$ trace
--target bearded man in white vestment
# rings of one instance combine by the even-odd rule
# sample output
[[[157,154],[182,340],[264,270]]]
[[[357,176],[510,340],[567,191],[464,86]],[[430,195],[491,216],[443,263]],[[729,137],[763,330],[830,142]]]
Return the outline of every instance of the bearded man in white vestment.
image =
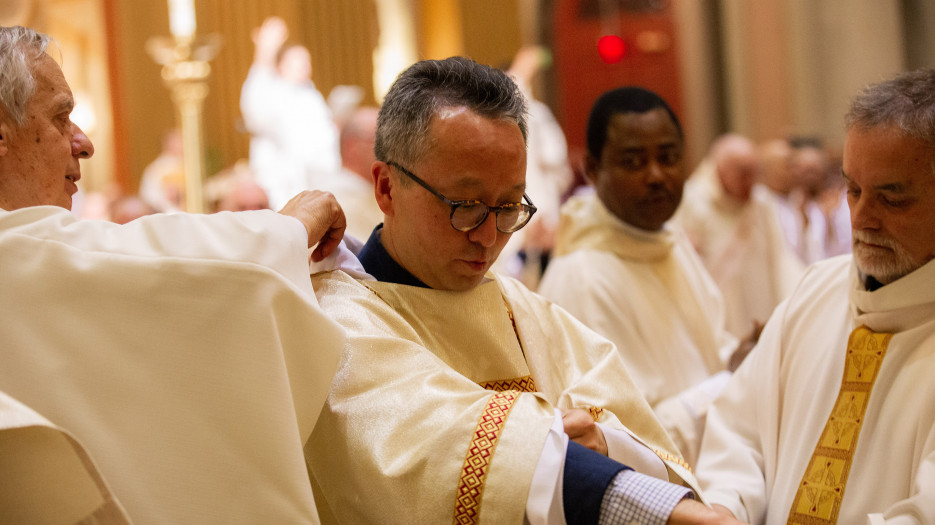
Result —
[[[853,235],[853,253],[813,264],[792,295],[777,308],[754,349],[710,409],[697,472],[708,497],[738,518],[752,523],[935,524],[935,358],[935,155],[935,70],[918,70],[866,88],[854,99],[848,112],[842,170],[847,189]]]
[[[312,276],[321,306],[348,330],[348,344],[325,409],[306,450],[324,522],[344,523],[390,522],[397,523],[630,523],[703,523],[721,517],[705,505],[687,498],[693,477],[628,375],[614,346],[513,279],[498,277],[488,271],[512,233],[525,226],[536,209],[525,194],[525,102],[518,88],[503,72],[457,57],[417,63],[402,73],[386,95],[379,117],[372,175],[384,220],[359,253],[364,269],[377,280],[355,279],[338,270]]]
[[[596,193],[573,197],[563,207],[555,253],[537,292],[569,311],[572,315],[615,344],[634,380],[689,463],[695,463],[707,407],[727,379],[726,365],[738,342],[725,328],[722,297],[682,230],[669,221],[679,205],[686,174],[683,164],[683,132],[677,117],[666,102],[655,93],[638,87],[623,87],[605,93],[594,103],[588,123],[585,169]]]
[[[0,323],[0,453],[2,466],[0,508],[0,521],[85,523],[124,519],[137,523],[318,523],[318,518],[302,451],[326,396],[344,339],[341,329],[318,309],[309,277],[309,256],[316,261],[334,250],[344,230],[344,217],[333,197],[322,193],[302,193],[281,210],[205,215],[150,215],[123,225],[100,221],[78,221],[69,210],[81,174],[79,161],[93,156],[94,148],[87,136],[69,118],[75,100],[58,64],[45,52],[50,38],[25,27],[0,27],[0,284],[4,305]]]
[[[767,189],[758,183],[759,167],[755,146],[748,138],[735,134],[728,134],[718,138],[712,146],[709,156],[698,167],[686,183],[682,203],[674,219],[685,231],[720,290],[724,301],[727,329],[737,337],[743,337],[764,323],[778,303],[788,295],[802,274],[803,265],[786,241],[777,216],[777,212]]]

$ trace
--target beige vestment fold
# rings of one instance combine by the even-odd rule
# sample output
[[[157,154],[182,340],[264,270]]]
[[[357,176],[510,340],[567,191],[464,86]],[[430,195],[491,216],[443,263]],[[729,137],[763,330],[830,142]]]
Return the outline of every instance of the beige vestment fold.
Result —
[[[0,384],[5,392],[67,430],[85,446],[133,523],[314,523],[318,522],[302,451],[324,401],[343,343],[343,333],[317,306],[308,276],[307,234],[299,221],[270,211],[192,215],[148,216],[123,226],[99,221],[78,221],[65,209],[45,206],[0,213],[0,281],[4,313],[0,318]]]
[[[486,446],[477,440],[478,422],[491,421],[486,439],[495,438],[496,444],[489,456],[476,458],[486,474],[478,490],[480,523],[522,523],[531,479],[557,407],[591,409],[600,423],[627,430],[665,459],[673,482],[694,479],[628,375],[613,345],[511,278],[489,279],[469,292],[453,292],[371,281],[358,281],[337,270],[312,276],[321,306],[348,331],[348,344],[325,409],[305,452],[315,478],[322,515],[342,523],[452,523],[461,502],[455,495],[477,471],[465,462],[471,448]],[[507,417],[484,419],[503,412],[495,405],[510,404]],[[528,391],[534,383],[536,394]]]
[[[0,391],[0,488],[0,523],[123,524],[130,523],[122,507],[114,498],[93,461],[82,446],[66,431],[57,427],[43,417]]]
[[[871,392],[850,468],[838,519],[841,524],[867,524],[868,515],[882,514],[888,524],[935,524],[935,362],[935,260],[916,271],[873,292],[865,291],[849,254],[814,264],[790,297],[777,310],[765,329],[758,345],[735,374],[710,409],[697,472],[709,501],[727,506],[741,519],[756,524],[785,524],[798,487],[841,388],[848,337],[856,327],[864,325],[875,332],[893,333]]]
[[[717,390],[704,383],[708,378],[725,369],[725,363],[738,342],[725,328],[723,303],[719,291],[681,229],[669,223],[657,233],[640,230],[621,221],[610,213],[596,195],[572,197],[563,208],[555,252],[537,292],[564,308],[590,328],[612,341],[617,347],[630,374],[689,463],[694,463],[700,443],[706,409]]]

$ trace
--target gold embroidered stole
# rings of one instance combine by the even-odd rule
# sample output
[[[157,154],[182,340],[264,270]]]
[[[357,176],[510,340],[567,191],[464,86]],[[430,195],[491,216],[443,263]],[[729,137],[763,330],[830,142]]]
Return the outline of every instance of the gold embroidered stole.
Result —
[[[873,332],[864,325],[853,331],[849,337],[843,377],[840,390],[831,413],[817,444],[801,481],[789,513],[788,523],[813,525],[836,523],[847,480],[870,395],[890,340],[893,334]]]

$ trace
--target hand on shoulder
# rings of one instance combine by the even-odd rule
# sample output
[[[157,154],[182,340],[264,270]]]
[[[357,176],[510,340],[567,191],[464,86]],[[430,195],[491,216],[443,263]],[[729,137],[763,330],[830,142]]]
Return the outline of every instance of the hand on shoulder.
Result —
[[[291,199],[278,213],[296,218],[304,225],[308,233],[308,247],[317,245],[312,254],[312,260],[316,262],[320,261],[332,253],[338,246],[344,234],[347,225],[344,213],[334,196],[330,193],[316,190],[302,192]]]

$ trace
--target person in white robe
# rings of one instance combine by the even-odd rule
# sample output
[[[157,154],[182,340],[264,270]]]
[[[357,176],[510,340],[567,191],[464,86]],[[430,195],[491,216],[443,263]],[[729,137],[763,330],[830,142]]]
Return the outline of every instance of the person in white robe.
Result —
[[[615,344],[633,378],[689,464],[695,463],[707,408],[727,378],[726,365],[738,342],[725,328],[723,303],[718,289],[681,229],[669,221],[679,204],[686,175],[682,160],[683,136],[679,121],[666,102],[654,93],[638,87],[626,87],[608,91],[594,103],[588,125],[588,152],[585,162],[586,173],[595,187],[595,194],[572,197],[563,207],[555,254],[537,291]]]
[[[250,165],[269,197],[272,209],[279,209],[294,195],[303,190],[316,189],[339,170],[341,165],[337,127],[325,100],[311,79],[312,69],[309,51],[304,46],[287,43],[288,31],[285,21],[278,17],[268,17],[255,33],[255,58],[241,91],[240,107],[245,128],[251,134],[250,149]]]
[[[269,210],[239,213],[150,215],[125,224],[77,219],[69,210],[81,176],[80,163],[95,151],[87,136],[68,118],[75,101],[60,68],[45,51],[50,38],[25,27],[0,27],[0,66],[6,83],[0,91],[0,287],[4,314],[0,317],[0,384],[5,395],[33,412],[32,419],[66,429],[76,453],[80,444],[97,468],[81,458],[97,490],[81,475],[72,455],[19,457],[19,467],[38,477],[61,468],[63,484],[37,483],[30,495],[31,507],[46,499],[49,508],[31,518],[54,516],[56,522],[69,522],[82,509],[62,504],[65,492],[81,490],[90,505],[94,489],[105,499],[104,483],[132,523],[318,523],[317,513],[302,451],[323,404],[344,342],[343,330],[319,310],[310,281],[309,257],[316,262],[335,250],[344,228],[343,214],[332,196],[319,192],[300,193],[279,214]],[[2,411],[0,428],[25,426],[7,420],[19,411]]]
[[[729,134],[719,138],[712,147],[709,157],[702,162],[686,183],[682,203],[674,219],[685,231],[722,293],[726,311],[727,329],[737,337],[743,337],[765,321],[779,302],[789,294],[802,273],[803,265],[786,241],[768,190],[758,183],[756,151],[751,141],[739,135]]]
[[[935,385],[931,380],[935,368],[935,164],[935,70],[918,70],[864,88],[853,101],[847,116],[843,163],[853,235],[853,253],[813,264],[790,297],[778,307],[752,353],[736,372],[710,410],[697,471],[707,496],[722,510],[750,523],[935,524]]]
[[[359,253],[363,267],[373,278],[354,278],[339,270],[312,275],[319,302],[348,332],[348,343],[329,397],[306,451],[325,523],[394,523],[565,523],[627,523],[634,519],[673,523],[720,518],[713,510],[690,498],[693,477],[629,376],[613,345],[511,278],[500,277],[488,271],[512,233],[526,225],[535,209],[525,201],[524,99],[505,73],[455,56],[442,61],[422,61],[405,70],[389,90],[381,110],[376,140],[375,189],[385,219]]]

